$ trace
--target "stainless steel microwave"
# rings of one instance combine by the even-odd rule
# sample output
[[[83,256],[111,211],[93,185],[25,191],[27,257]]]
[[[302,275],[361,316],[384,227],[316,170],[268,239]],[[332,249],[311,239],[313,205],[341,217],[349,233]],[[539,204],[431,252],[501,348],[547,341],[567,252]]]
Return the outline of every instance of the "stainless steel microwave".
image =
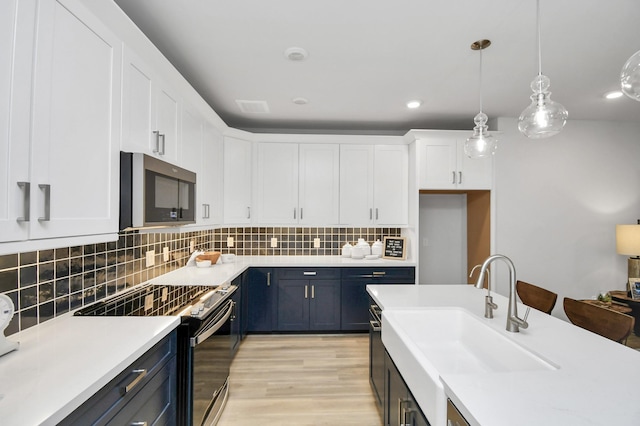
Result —
[[[196,190],[196,173],[184,169],[145,154],[120,152],[120,230],[160,226],[178,226],[195,222]]]

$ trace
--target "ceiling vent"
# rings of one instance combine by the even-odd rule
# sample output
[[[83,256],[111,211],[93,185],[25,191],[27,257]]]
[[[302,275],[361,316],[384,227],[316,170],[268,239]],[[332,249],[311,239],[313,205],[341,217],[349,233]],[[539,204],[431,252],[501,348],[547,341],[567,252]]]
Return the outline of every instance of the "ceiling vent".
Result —
[[[235,100],[240,109],[243,113],[258,114],[262,114],[270,112],[268,105],[266,101],[244,100]]]

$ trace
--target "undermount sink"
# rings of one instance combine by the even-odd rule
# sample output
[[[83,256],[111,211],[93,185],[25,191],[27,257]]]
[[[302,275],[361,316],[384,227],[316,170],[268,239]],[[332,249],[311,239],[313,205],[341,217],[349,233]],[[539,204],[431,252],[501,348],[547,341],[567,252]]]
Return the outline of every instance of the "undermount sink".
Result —
[[[524,348],[490,327],[479,318],[462,309],[451,308],[443,309],[402,310],[388,312],[387,318],[393,317],[393,322],[402,328],[406,334],[440,374],[444,373],[463,374],[541,370],[556,370],[556,366]]]

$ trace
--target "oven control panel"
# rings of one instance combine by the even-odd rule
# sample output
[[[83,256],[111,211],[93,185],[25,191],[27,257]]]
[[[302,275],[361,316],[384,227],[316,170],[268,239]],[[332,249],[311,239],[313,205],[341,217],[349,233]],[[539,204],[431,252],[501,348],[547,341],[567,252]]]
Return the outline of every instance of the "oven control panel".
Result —
[[[236,286],[225,284],[208,292],[201,297],[200,300],[192,305],[190,312],[191,317],[200,318],[206,317],[208,313],[216,308],[233,294],[237,288]]]

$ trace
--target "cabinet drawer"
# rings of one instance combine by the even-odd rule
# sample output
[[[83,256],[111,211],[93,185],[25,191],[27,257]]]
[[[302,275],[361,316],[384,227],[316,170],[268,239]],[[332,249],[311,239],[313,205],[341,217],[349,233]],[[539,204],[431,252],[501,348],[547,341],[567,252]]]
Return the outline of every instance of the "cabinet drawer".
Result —
[[[60,423],[64,425],[81,424],[106,424],[110,418],[134,400],[137,395],[170,360],[175,364],[176,342],[176,332],[174,331],[137,360]]]
[[[342,270],[342,280],[361,280],[371,284],[381,283],[382,284],[388,283],[409,284],[415,284],[415,267],[389,267],[379,268],[361,267],[359,268],[346,268]]]
[[[321,279],[340,279],[340,268],[277,268],[275,272],[277,279],[304,279],[308,280]]]

